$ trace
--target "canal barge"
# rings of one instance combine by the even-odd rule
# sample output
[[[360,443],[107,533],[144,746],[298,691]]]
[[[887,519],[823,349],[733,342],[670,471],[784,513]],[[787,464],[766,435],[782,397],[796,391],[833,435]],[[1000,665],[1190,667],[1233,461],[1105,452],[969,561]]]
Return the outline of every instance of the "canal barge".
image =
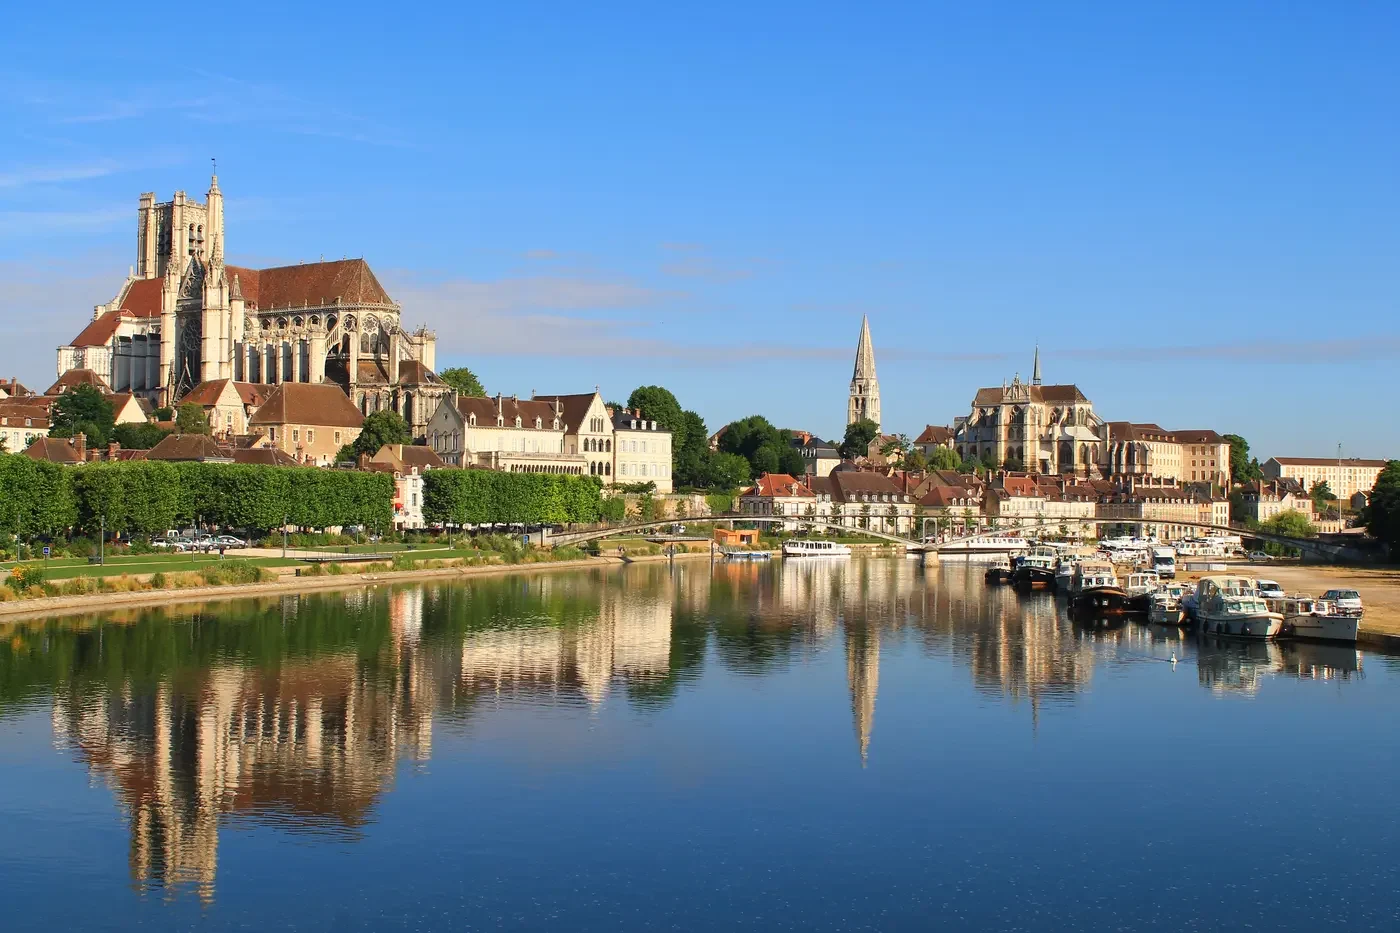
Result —
[[[1078,564],[1072,586],[1071,609],[1081,616],[1104,616],[1123,617],[1130,611],[1128,594],[1119,584],[1112,565],[1102,561],[1085,561]]]
[[[1058,559],[1058,552],[1053,548],[1046,546],[1036,546],[1025,555],[1019,558],[1012,574],[1012,583],[1019,588],[1028,589],[1054,588],[1056,584],[1055,569]]]
[[[838,542],[804,539],[791,539],[783,542],[782,553],[784,557],[811,557],[832,558],[851,557],[852,551],[849,546]]]

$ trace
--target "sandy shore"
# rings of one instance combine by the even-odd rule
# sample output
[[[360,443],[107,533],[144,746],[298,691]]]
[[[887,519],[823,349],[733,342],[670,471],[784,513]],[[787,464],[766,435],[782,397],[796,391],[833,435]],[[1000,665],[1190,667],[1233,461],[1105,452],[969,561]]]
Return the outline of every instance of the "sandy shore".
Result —
[[[1362,642],[1368,646],[1400,651],[1400,567],[1366,567],[1280,563],[1229,562],[1229,572],[1251,577],[1276,581],[1289,593],[1305,593],[1315,597],[1321,596],[1327,589],[1342,588],[1356,589],[1360,594],[1365,608],[1362,626]],[[1181,573],[1177,579],[1193,582],[1203,575],[1199,573]]]

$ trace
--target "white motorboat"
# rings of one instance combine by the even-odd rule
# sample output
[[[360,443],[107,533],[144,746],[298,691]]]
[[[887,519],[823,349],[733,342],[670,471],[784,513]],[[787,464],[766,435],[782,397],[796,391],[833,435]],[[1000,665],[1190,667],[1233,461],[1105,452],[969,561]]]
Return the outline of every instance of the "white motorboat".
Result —
[[[1247,578],[1224,576],[1205,576],[1197,584],[1195,617],[1203,633],[1236,637],[1259,638],[1275,638],[1281,633],[1283,626],[1283,614],[1269,610],[1268,604],[1256,594],[1255,581]]]
[[[1355,643],[1362,617],[1360,612],[1350,612],[1339,609],[1333,602],[1304,595],[1292,595],[1281,598],[1267,600],[1270,608],[1281,613],[1284,619],[1284,632],[1298,638]]]
[[[1077,562],[1065,556],[1059,561],[1055,571],[1055,588],[1061,592],[1069,592],[1075,575]]]
[[[852,552],[851,548],[847,545],[835,542],[805,539],[791,539],[783,542],[782,553],[784,557],[821,557],[830,558],[851,556]]]
[[[1179,598],[1166,590],[1159,590],[1149,596],[1148,620],[1150,624],[1177,626],[1184,624],[1186,617]]]
[[[1149,611],[1151,595],[1159,589],[1160,581],[1157,572],[1150,570],[1144,571],[1134,571],[1129,574],[1124,588],[1129,598],[1131,607],[1134,611],[1145,612]]]

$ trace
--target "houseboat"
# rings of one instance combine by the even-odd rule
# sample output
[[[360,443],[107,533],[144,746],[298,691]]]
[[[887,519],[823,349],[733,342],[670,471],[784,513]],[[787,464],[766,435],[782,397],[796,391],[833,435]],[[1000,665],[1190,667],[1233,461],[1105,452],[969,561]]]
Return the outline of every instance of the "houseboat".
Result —
[[[992,563],[985,572],[984,581],[990,584],[1007,584],[1011,582],[1013,573],[1010,560],[1003,556],[994,559]]]
[[[1164,589],[1151,594],[1147,617],[1149,624],[1174,626],[1184,625],[1186,619],[1185,611],[1181,607],[1180,598],[1169,591]]]
[[[1124,616],[1129,610],[1129,600],[1126,592],[1119,584],[1112,565],[1101,561],[1085,561],[1078,564],[1072,586],[1071,609],[1083,616]]]
[[[1052,547],[1037,545],[1026,554],[1020,557],[1012,575],[1012,583],[1018,587],[1031,589],[1052,588],[1056,585],[1055,571],[1058,561],[1058,552]]]
[[[852,553],[851,548],[847,545],[835,542],[805,539],[790,539],[783,542],[782,553],[784,557],[821,557],[830,558],[849,557]]]
[[[1249,578],[1226,576],[1205,576],[1197,583],[1195,616],[1202,633],[1247,638],[1275,638],[1282,632],[1283,614],[1270,610],[1266,602],[1256,594],[1255,581]]]

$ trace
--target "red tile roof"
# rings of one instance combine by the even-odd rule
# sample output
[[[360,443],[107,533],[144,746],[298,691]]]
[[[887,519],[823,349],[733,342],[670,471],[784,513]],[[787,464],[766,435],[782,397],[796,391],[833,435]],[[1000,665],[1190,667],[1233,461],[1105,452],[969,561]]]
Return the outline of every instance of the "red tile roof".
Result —
[[[264,424],[268,425],[297,424],[336,427],[361,427],[363,417],[340,387],[333,384],[282,383],[275,388],[266,401],[251,417],[250,424]]]
[[[276,308],[321,307],[339,302],[346,305],[365,304],[390,305],[394,303],[363,259],[342,260],[311,263],[257,270],[229,266],[227,274],[238,274],[245,304],[264,311]]]
[[[132,282],[122,297],[119,310],[138,317],[158,317],[161,312],[161,294],[163,283],[163,278],[153,278],[151,279],[138,279]]]
[[[529,401],[503,396],[490,398],[457,396],[457,408],[464,418],[475,414],[477,424],[481,426],[495,426],[498,413],[498,401],[505,426],[513,427],[517,416],[521,419],[522,427],[533,429],[537,416],[541,421],[544,430],[552,429],[555,416],[555,399],[540,397]],[[567,421],[561,415],[561,430]],[[567,415],[567,402],[561,397]]]
[[[927,425],[915,440],[915,444],[925,445],[932,444],[947,444],[953,439],[953,432],[949,427],[934,425]]]
[[[70,345],[76,347],[84,347],[105,346],[110,342],[121,323],[121,313],[114,311],[109,311],[102,314],[86,326],[73,340]]]
[[[803,497],[812,497],[814,492],[790,474],[763,474],[756,481],[749,494],[756,496],[778,498]]]
[[[51,386],[45,391],[45,395],[54,396],[61,394],[69,389],[85,384],[95,386],[105,395],[111,395],[112,391],[105,381],[93,371],[89,369],[71,369],[66,372]]]
[[[60,463],[76,463],[80,462],[75,448],[69,439],[42,437],[37,439],[22,453],[31,459]]]

